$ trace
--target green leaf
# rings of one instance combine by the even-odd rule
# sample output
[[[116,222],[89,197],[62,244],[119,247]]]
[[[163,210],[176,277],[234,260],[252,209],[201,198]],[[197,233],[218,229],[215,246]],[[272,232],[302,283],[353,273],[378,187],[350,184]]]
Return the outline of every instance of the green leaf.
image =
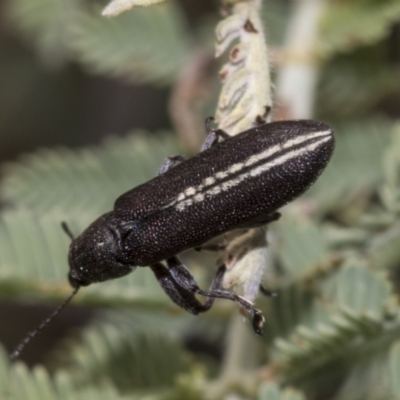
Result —
[[[306,400],[305,396],[300,392],[292,389],[288,389],[280,390],[276,384],[270,383],[264,383],[259,388],[257,400]]]
[[[336,52],[341,52],[350,51],[358,47],[371,44],[383,39],[388,35],[392,25],[396,22],[400,20],[400,3],[396,0],[354,0],[352,1],[335,1],[329,2],[324,14],[322,25],[319,48],[321,53],[325,56],[330,56]]]
[[[400,90],[400,67],[396,64],[387,63],[387,52],[386,45],[381,45],[359,49],[349,54],[337,56],[324,65],[321,71],[315,103],[316,107],[316,118],[322,120],[335,118],[340,119],[368,118],[375,107],[379,107],[383,101],[398,94]]]
[[[368,243],[367,254],[372,264],[378,269],[384,269],[389,270],[398,266],[400,255],[400,250],[398,244],[400,240],[400,223],[397,222],[390,226],[385,230],[371,238]]]
[[[283,356],[281,367],[290,381],[312,374],[316,369],[325,367],[334,360],[345,356],[346,352],[361,353],[364,346],[368,346],[386,335],[390,335],[400,327],[400,322],[397,317],[393,321],[386,318],[386,306],[390,299],[391,292],[389,283],[381,274],[373,273],[363,265],[349,262],[348,266],[344,266],[336,275],[327,277],[328,282],[322,289],[325,305],[328,299],[332,305],[325,310],[331,309],[328,320],[327,315],[319,314],[313,314],[319,318],[313,318],[313,326],[307,326],[302,323],[298,326],[290,340],[277,339],[276,344]]]
[[[317,201],[319,208],[325,211],[332,211],[344,206],[356,196],[371,190],[382,177],[382,157],[387,146],[391,125],[383,121],[376,121],[372,121],[348,123],[335,127],[336,148],[331,161],[319,180],[306,194]]]
[[[69,340],[53,355],[53,364],[65,366],[70,379],[78,386],[97,386],[107,380],[124,392],[130,391],[147,390],[154,392],[173,386],[176,376],[186,371],[189,366],[188,360],[177,336],[184,320],[166,314],[131,311],[132,312],[109,313],[87,326],[78,337]]]
[[[314,274],[318,274],[321,266],[326,259],[328,254],[328,246],[326,241],[321,233],[321,227],[312,221],[301,218],[296,219],[287,215],[279,223],[277,227],[279,234],[280,243],[278,249],[279,258],[286,276],[282,281],[292,282],[306,277],[308,278]]]
[[[300,324],[307,327],[313,328],[319,323],[329,322],[329,314],[327,309],[320,302],[316,301],[317,292],[309,288],[305,288],[300,285],[293,284],[279,291],[277,296],[268,300],[268,307],[266,315],[266,324],[264,337],[271,341],[277,338],[282,339],[289,339],[298,325]]]
[[[172,82],[177,72],[183,64],[184,55],[188,49],[188,37],[179,8],[174,2],[168,2],[153,7],[139,8],[110,19],[101,16],[101,9],[96,7],[93,11],[81,13],[71,28],[71,47],[76,53],[78,59],[93,72],[126,79],[133,82],[161,84],[168,84]]]
[[[388,369],[386,351],[380,351],[376,354],[366,354],[362,357],[359,353],[360,359],[355,362],[354,357],[350,362],[349,369],[341,388],[335,397],[340,400],[358,400],[393,399],[390,395],[390,377]]]
[[[56,399],[63,400],[86,400],[89,398],[93,398],[101,400],[127,399],[127,397],[120,395],[114,387],[108,384],[103,384],[87,388],[77,388],[65,372],[61,371],[57,372],[54,378],[50,377],[48,371],[41,366],[35,366],[31,371],[22,363],[16,363],[11,365],[6,354],[0,345],[0,369],[1,373],[0,378],[0,398],[10,400],[52,400]]]
[[[399,363],[398,361],[400,329],[398,328],[390,334],[383,335],[375,341],[363,347],[363,352],[351,353],[348,364],[348,372],[340,390],[335,397],[340,400],[359,400],[364,399],[368,400],[383,399],[398,399],[400,392],[398,391],[399,373]]]
[[[38,52],[49,65],[58,65],[68,60],[78,60],[93,72],[126,79],[132,82],[141,83],[167,84],[171,83],[182,64],[189,45],[188,35],[179,6],[171,2],[153,7],[135,9],[116,18],[109,19],[101,16],[101,6],[93,7],[85,6],[83,0],[9,0],[9,15],[29,40],[34,42]]]
[[[379,317],[382,313],[390,297],[392,289],[390,282],[384,274],[372,271],[368,269],[367,265],[357,260],[348,259],[345,265],[340,270],[335,278],[334,290],[335,294],[334,301],[336,305],[339,309],[350,309],[357,313],[365,313],[371,316]]]
[[[7,164],[4,168],[4,177],[0,187],[0,198],[6,203],[19,208],[27,208],[40,214],[55,211],[59,213],[61,217],[60,221],[72,215],[80,216],[88,211],[97,216],[112,209],[114,202],[118,196],[149,179],[153,178],[162,162],[166,157],[177,153],[176,141],[171,135],[163,134],[151,136],[142,132],[138,132],[125,138],[109,138],[100,145],[75,151],[64,149],[39,150],[35,153],[22,157],[19,162]]]
[[[390,145],[386,151],[383,160],[385,182],[380,191],[381,198],[384,205],[388,211],[396,214],[400,214],[400,188],[399,190],[400,182],[400,124],[396,124],[392,130],[391,141]]]
[[[390,373],[392,385],[393,394],[395,395],[396,399],[400,399],[400,378],[399,380],[400,372],[400,340],[399,340],[393,344],[390,350],[389,361],[390,369]]]
[[[50,65],[58,65],[69,59],[70,53],[68,44],[70,40],[69,29],[76,19],[82,3],[82,0],[12,0],[8,2],[8,14],[14,23],[24,34],[26,39],[34,42],[41,57]]]

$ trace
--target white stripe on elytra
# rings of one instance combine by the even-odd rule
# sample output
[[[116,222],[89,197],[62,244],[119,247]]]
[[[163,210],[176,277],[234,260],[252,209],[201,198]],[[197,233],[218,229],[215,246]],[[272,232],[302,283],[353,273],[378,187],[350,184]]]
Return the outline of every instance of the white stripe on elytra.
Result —
[[[243,181],[248,176],[256,176],[252,174],[260,168],[271,165],[271,167],[279,164],[273,164],[278,160],[283,160],[282,163],[291,158],[293,153],[295,156],[304,152],[312,150],[322,143],[330,139],[331,133],[328,129],[327,131],[322,131],[310,133],[306,135],[301,135],[289,140],[283,144],[279,144],[272,146],[258,154],[250,156],[248,159],[240,163],[236,163],[232,165],[226,170],[215,173],[215,175],[205,178],[200,185],[187,188],[182,192],[171,202],[165,208],[175,205],[179,210],[183,210],[186,206],[204,199],[204,194],[211,195],[217,194],[234,186]],[[319,141],[297,151],[293,151],[275,159],[270,162],[236,178],[214,187],[204,192],[204,189],[214,184],[218,180],[224,179],[233,174],[238,172],[245,167],[248,167],[274,155],[274,154],[301,144],[309,140],[326,136],[325,140]],[[194,198],[186,199],[184,198],[195,195]]]
[[[278,165],[280,165],[307,152],[313,151],[322,144],[331,139],[330,137],[326,137],[305,147],[287,153],[253,169],[248,172],[228,181],[224,182],[220,185],[212,188],[189,199],[182,201],[176,205],[176,210],[183,211],[187,207],[204,200],[204,198],[230,189],[244,181],[250,177],[255,177],[265,172]]]

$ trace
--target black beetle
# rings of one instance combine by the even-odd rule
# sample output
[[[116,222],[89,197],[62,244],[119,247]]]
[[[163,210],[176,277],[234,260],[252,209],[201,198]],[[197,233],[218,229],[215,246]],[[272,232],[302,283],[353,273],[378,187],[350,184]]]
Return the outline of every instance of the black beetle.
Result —
[[[192,158],[187,160],[180,156],[168,158],[161,167],[157,177],[125,193],[116,200],[113,211],[105,214],[92,223],[79,237],[74,238],[65,223],[64,228],[72,239],[69,252],[70,271],[68,277],[74,291],[68,300],[21,343],[11,357],[16,358],[26,343],[39,331],[64,307],[81,286],[125,276],[139,266],[149,266],[165,292],[177,305],[194,314],[206,311],[211,307],[215,298],[229,299],[237,302],[251,314],[253,327],[256,333],[261,333],[264,319],[260,311],[254,308],[252,303],[237,295],[220,289],[225,269],[224,265],[220,266],[209,290],[200,289],[192,275],[175,255],[184,250],[200,246],[210,239],[234,229],[258,227],[278,219],[280,215],[277,210],[297,197],[312,185],[327,165],[334,148],[333,130],[324,123],[308,120],[299,120],[268,123],[252,128],[232,138],[222,130],[211,130],[200,153]],[[204,305],[196,298],[196,294],[208,297]],[[219,143],[219,137],[225,139]],[[167,265],[161,264],[164,259]]]

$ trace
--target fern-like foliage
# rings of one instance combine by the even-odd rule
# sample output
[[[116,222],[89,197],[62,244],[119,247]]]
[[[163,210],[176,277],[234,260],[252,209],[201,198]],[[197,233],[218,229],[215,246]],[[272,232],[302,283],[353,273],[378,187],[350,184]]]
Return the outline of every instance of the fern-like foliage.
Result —
[[[286,389],[281,391],[277,385],[273,384],[265,384],[260,387],[258,395],[257,400],[305,400],[305,396],[301,392],[294,390],[290,389]]]
[[[311,189],[308,194],[317,199],[319,205],[325,212],[333,209],[337,210],[361,193],[372,188],[381,179],[383,166],[382,161],[382,156],[389,143],[389,136],[391,124],[385,121],[371,120],[372,121],[346,123],[335,126],[336,133],[336,148],[331,162],[324,173],[324,179],[319,180]]]
[[[90,398],[94,398],[102,400],[125,399],[132,398],[122,396],[114,386],[103,384],[99,387],[77,388],[66,373],[59,371],[53,379],[46,369],[41,366],[37,366],[30,371],[24,364],[18,363],[14,365],[10,365],[8,358],[2,347],[0,347],[0,394],[4,399],[15,400],[62,399],[60,400],[82,400]]]
[[[42,58],[53,64],[60,64],[69,60],[79,61],[92,71],[114,77],[120,77],[133,82],[151,82],[157,84],[166,84],[172,81],[183,60],[188,44],[184,21],[179,8],[171,2],[158,6],[153,9],[139,9],[114,19],[107,19],[101,16],[101,5],[87,4],[82,0],[74,0],[66,2],[59,0],[14,0],[8,3],[9,15],[28,40],[34,43]]]
[[[141,8],[131,12],[125,13],[117,18],[107,19],[101,16],[99,8],[81,13],[71,29],[71,46],[76,52],[78,59],[93,72],[105,74],[115,77],[120,77],[135,82],[150,82],[158,84],[165,84],[171,82],[182,64],[188,43],[180,10],[172,1],[152,8]]]
[[[400,127],[389,120],[371,114],[382,101],[400,93],[398,64],[388,61],[389,29],[400,20],[400,9],[398,0],[372,0],[338,1],[327,1],[323,19],[321,40],[315,51],[322,63],[317,104],[317,114],[334,122],[337,145],[333,159],[317,184],[303,197],[283,210],[283,218],[268,229],[270,260],[266,287],[277,291],[277,297],[256,300],[267,319],[264,338],[243,338],[242,333],[251,330],[250,324],[243,325],[243,332],[231,332],[226,318],[238,309],[228,301],[218,301],[208,315],[197,317],[186,315],[171,303],[148,268],[139,268],[127,277],[82,289],[73,302],[97,307],[96,319],[66,339],[47,359],[45,366],[38,365],[28,370],[22,362],[10,364],[4,350],[0,348],[0,398],[10,400],[33,399],[232,400],[326,400],[373,400],[400,399],[400,315],[399,310],[400,242]],[[2,167],[0,186],[0,296],[11,300],[30,299],[42,300],[65,298],[71,291],[66,279],[69,240],[60,228],[60,221],[67,221],[76,236],[101,213],[111,210],[115,200],[120,194],[154,177],[164,157],[181,153],[172,135],[137,132],[122,139],[110,138],[100,145],[77,150],[57,149],[40,150]],[[134,10],[112,19],[101,19],[100,11],[105,2],[77,0],[8,0],[7,10],[16,31],[20,31],[44,59],[58,65],[66,61],[77,61],[89,71],[130,81],[166,85],[172,82],[195,36],[189,37],[181,6],[171,0],[160,6]],[[275,45],[283,40],[289,9],[279,0],[266,0],[264,16]],[[213,271],[214,258],[201,253],[195,260],[190,254],[183,254],[203,288]],[[261,363],[249,371],[240,371],[239,346]],[[212,398],[212,385],[223,387],[218,398]]]
[[[26,39],[34,42],[42,59],[53,65],[58,65],[66,61],[71,56],[69,48],[69,28],[75,21],[80,9],[82,2],[81,0],[73,0],[66,2],[59,0],[15,0],[7,3],[8,13],[17,28],[21,30]]]
[[[318,50],[321,57],[327,61],[323,69],[317,96],[317,115],[321,118],[328,118],[333,115],[337,118],[353,118],[357,116],[368,116],[371,110],[383,101],[399,92],[400,72],[398,64],[388,62],[388,55],[391,51],[391,43],[386,40],[391,31],[393,26],[400,17],[400,3],[396,0],[371,1],[367,0],[358,0],[347,2],[332,1],[328,2],[321,24],[320,44]]]
[[[319,89],[317,93],[316,112],[319,118],[326,118],[333,114],[338,118],[353,118],[357,116],[368,116],[371,110],[383,100],[399,92],[400,67],[395,63],[387,64],[387,53],[381,43],[374,45],[360,48],[349,54],[339,55],[328,61],[323,70],[319,85]],[[368,64],[364,61],[368,59]]]
[[[383,375],[387,376],[384,390],[397,390],[395,376],[400,328],[397,299],[393,297],[395,289],[387,273],[389,268],[397,268],[400,255],[396,250],[400,232],[396,218],[398,213],[399,129],[377,121],[364,126],[349,124],[342,129],[335,158],[326,173],[326,183],[319,184],[304,198],[286,211],[284,219],[277,225],[273,250],[281,268],[269,285],[278,289],[279,297],[262,303],[267,319],[266,343],[275,345],[268,351],[272,368],[278,372],[280,383],[301,386],[307,395],[319,389],[325,380],[341,380],[340,398],[349,399],[355,384],[361,378],[375,383]],[[70,290],[66,283],[68,239],[58,226],[61,220],[68,220],[73,231],[78,233],[100,213],[111,208],[114,198],[121,192],[153,176],[164,156],[176,153],[175,146],[168,135],[155,138],[141,134],[108,141],[100,146],[74,152],[63,150],[39,152],[7,166],[1,188],[3,202],[9,206],[1,213],[0,236],[0,284],[3,296],[65,297]],[[177,319],[154,313],[154,305],[158,311],[172,306],[149,270],[142,268],[125,278],[86,288],[76,300],[89,304],[115,306],[124,304],[145,305],[151,313],[148,317],[138,312],[114,319],[107,317],[89,327],[52,357],[57,379],[50,385],[65,385],[72,394],[110,382],[107,390],[127,392],[135,391],[162,399],[166,394],[183,399],[189,392],[201,400],[205,392],[202,384],[196,383],[196,370],[192,365],[186,373],[187,359],[179,341],[186,330]],[[303,396],[294,392],[269,389],[259,396],[285,396]],[[35,386],[37,372],[30,373],[18,366],[16,371]],[[186,379],[177,383],[176,376],[182,373]],[[211,329],[202,330],[204,338],[211,334]],[[102,199],[97,195],[109,188]],[[165,364],[169,357],[177,362]],[[335,217],[326,221],[327,213]],[[350,353],[352,362],[345,362]],[[316,381],[314,377],[320,375],[324,377]]]
[[[347,191],[355,191],[347,200],[345,213],[341,205],[332,211],[341,222],[336,224],[336,230],[332,236],[332,223],[324,222],[323,236],[317,237],[309,227],[306,236],[296,232],[296,225],[288,220],[283,228],[281,255],[283,271],[288,274],[303,272],[282,293],[283,297],[272,309],[270,325],[279,333],[279,338],[275,340],[276,349],[273,353],[277,368],[283,372],[284,380],[302,386],[306,391],[317,390],[318,384],[311,389],[308,385],[312,377],[322,385],[325,380],[344,380],[337,399],[361,398],[389,398],[395,392],[397,383],[394,358],[396,345],[400,332],[399,298],[393,296],[395,288],[389,278],[388,268],[398,268],[398,253],[394,248],[399,239],[397,224],[397,191],[399,156],[398,142],[400,133],[398,127],[394,127],[387,150],[382,153],[381,167],[369,176],[367,167],[363,179]],[[363,187],[373,191],[360,204],[357,192]],[[296,212],[292,216],[300,228],[308,226],[299,218]],[[362,388],[355,397],[355,387],[364,381]],[[307,260],[308,269],[301,268],[303,258]],[[376,201],[376,193],[381,193],[381,201]],[[373,135],[368,135],[367,141],[374,142]],[[312,241],[320,251],[316,253],[312,246]],[[290,314],[286,309],[302,311]],[[311,238],[309,242],[303,236]],[[357,140],[356,133],[352,139]],[[318,199],[318,189],[315,194]],[[295,288],[301,282],[301,287]]]
[[[176,375],[187,371],[190,365],[189,359],[185,353],[179,340],[179,332],[182,328],[183,319],[158,312],[151,313],[140,311],[133,311],[108,314],[104,314],[101,319],[88,326],[80,337],[72,338],[53,355],[53,365],[64,365],[71,378],[79,387],[100,385],[105,377],[123,392],[130,392],[134,393],[150,391],[154,393],[173,387]]]
[[[356,0],[349,2],[340,2],[332,1],[326,9],[325,15],[322,24],[322,29],[320,41],[320,49],[326,56],[336,52],[348,52],[358,47],[374,43],[382,39],[387,35],[392,24],[400,18],[400,3],[396,0],[383,0],[379,1],[373,0]]]
[[[155,176],[164,158],[179,152],[176,143],[170,134],[158,134],[153,137],[143,132],[137,132],[124,139],[112,138],[107,139],[103,145],[80,150],[76,152],[66,149],[43,150],[23,157],[19,162],[6,165],[3,170],[5,175],[0,191],[1,199],[7,204],[20,208],[26,208],[40,214],[47,213],[53,210],[64,213],[64,219],[71,215],[78,215],[84,211],[91,210],[98,215],[111,209],[116,198],[121,194]]]

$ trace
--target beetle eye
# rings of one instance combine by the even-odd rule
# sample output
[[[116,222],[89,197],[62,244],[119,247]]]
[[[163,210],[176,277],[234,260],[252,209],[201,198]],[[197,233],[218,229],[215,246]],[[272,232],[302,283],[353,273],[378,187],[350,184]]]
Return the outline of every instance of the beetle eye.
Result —
[[[68,276],[68,280],[70,284],[73,288],[77,288],[82,286],[86,286],[90,285],[90,282],[82,280],[79,280],[75,278],[69,272]]]

